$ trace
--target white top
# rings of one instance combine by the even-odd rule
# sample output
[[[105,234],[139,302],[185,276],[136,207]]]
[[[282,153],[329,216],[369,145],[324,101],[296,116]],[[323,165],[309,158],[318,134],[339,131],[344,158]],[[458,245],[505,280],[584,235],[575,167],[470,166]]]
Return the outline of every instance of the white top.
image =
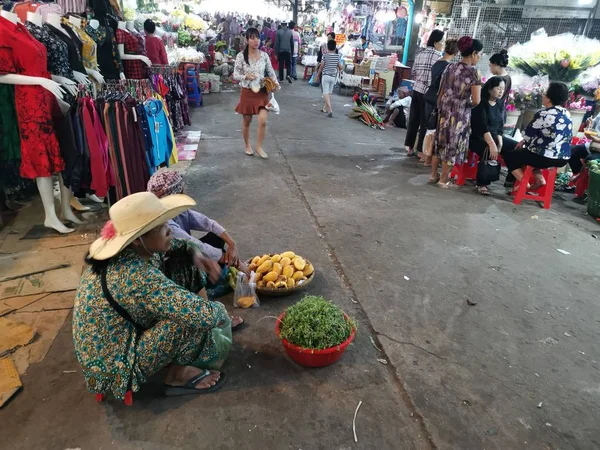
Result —
[[[249,63],[246,63],[243,52],[241,52],[236,56],[233,78],[238,81],[242,88],[250,88],[251,81],[245,79],[246,74],[253,74],[259,79],[265,78],[265,74],[270,78],[277,82],[277,76],[271,64],[269,57],[266,53],[261,51],[259,60],[253,61],[249,57]]]

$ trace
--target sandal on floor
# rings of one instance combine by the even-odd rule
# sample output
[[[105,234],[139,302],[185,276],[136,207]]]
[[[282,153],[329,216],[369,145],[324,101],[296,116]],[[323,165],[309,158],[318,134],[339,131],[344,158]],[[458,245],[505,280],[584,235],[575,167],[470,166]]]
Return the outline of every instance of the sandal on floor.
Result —
[[[185,385],[181,386],[173,386],[165,384],[165,396],[177,396],[197,394],[205,394],[214,392],[220,389],[226,383],[226,376],[224,372],[220,372],[220,377],[214,386],[202,389],[197,389],[196,387],[202,380],[211,375],[210,370],[205,370],[205,371],[187,381]]]
[[[254,151],[253,151],[250,153],[248,153],[245,149],[245,154],[248,156],[254,156]]]
[[[450,181],[446,183],[442,183],[438,181],[436,184],[436,186],[441,188],[444,189],[457,189],[461,186],[459,186],[451,182]]]
[[[487,186],[477,186],[477,190],[479,193],[480,194],[484,196],[488,196],[491,194],[488,189]]]
[[[428,184],[435,185],[439,182],[440,178],[441,178],[439,173],[435,179],[429,177]]]
[[[232,332],[234,332],[238,331],[247,327],[247,324],[243,318],[240,317],[240,319],[242,319],[242,322],[235,326],[232,326]]]

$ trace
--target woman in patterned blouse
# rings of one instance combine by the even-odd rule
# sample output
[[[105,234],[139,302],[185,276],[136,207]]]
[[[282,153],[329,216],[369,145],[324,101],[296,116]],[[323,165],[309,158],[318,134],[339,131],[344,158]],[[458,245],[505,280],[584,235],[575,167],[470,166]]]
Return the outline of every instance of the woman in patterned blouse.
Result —
[[[560,82],[551,82],[542,100],[544,108],[535,114],[532,120],[523,133],[523,140],[517,144],[515,151],[507,152],[503,157],[509,171],[520,181],[523,176],[523,167],[528,165],[533,167],[536,180],[529,190],[536,190],[547,184],[540,170],[552,167],[563,167],[568,163],[571,153],[570,144],[572,139],[573,129],[569,112],[562,106],[568,99],[569,91],[567,86]]]
[[[220,388],[226,379],[224,373],[209,369],[219,368],[227,356],[231,343],[231,322],[223,304],[209,301],[199,293],[204,292],[208,271],[213,282],[219,279],[220,271],[217,264],[205,259],[195,247],[187,245],[185,240],[173,239],[167,221],[193,206],[195,202],[187,195],[173,195],[158,199],[153,193],[141,192],[126,197],[114,204],[109,211],[111,219],[102,230],[102,237],[91,244],[87,260],[90,266],[84,273],[75,299],[73,319],[73,334],[76,356],[81,365],[88,389],[94,393],[113,393],[116,398],[123,399],[128,390],[137,391],[149,377],[166,367],[165,391],[168,396],[211,392]],[[225,336],[224,345],[219,336]]]

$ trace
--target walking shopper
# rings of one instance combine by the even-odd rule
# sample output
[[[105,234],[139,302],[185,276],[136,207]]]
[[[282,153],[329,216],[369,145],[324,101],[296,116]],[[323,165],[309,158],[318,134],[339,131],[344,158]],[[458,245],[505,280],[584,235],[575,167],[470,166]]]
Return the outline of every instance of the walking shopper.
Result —
[[[421,152],[423,141],[426,131],[426,121],[424,96],[431,83],[431,70],[433,65],[442,55],[441,51],[444,47],[444,32],[436,29],[432,31],[427,43],[427,48],[418,53],[415,59],[412,70],[412,78],[414,81],[413,94],[405,143],[408,150],[408,155],[411,156],[415,153],[414,149],[417,136],[419,137],[416,150],[417,154]]]
[[[250,144],[250,126],[253,115],[258,115],[258,127],[256,151],[261,158],[267,159],[268,155],[264,151],[262,147],[266,132],[268,113],[266,108],[269,103],[269,96],[265,88],[261,86],[261,80],[266,76],[270,78],[278,85],[276,74],[273,69],[267,54],[259,50],[260,41],[258,29],[254,28],[249,28],[246,33],[248,44],[245,50],[237,55],[234,70],[234,79],[240,82],[241,91],[239,103],[235,110],[243,116],[242,134],[244,139],[246,155],[253,156],[254,152]]]
[[[291,75],[294,80],[297,80],[297,60],[300,55],[300,51],[302,43],[301,37],[294,22],[292,20],[289,24],[289,28],[292,30],[293,36],[293,46],[291,68]]]
[[[451,167],[456,163],[462,163],[467,151],[470,132],[471,109],[480,103],[481,95],[481,78],[476,66],[480,59],[483,48],[482,42],[468,36],[464,36],[458,40],[458,47],[462,57],[461,61],[448,66],[442,76],[437,104],[438,114],[431,176],[429,182],[443,188],[457,187],[448,181],[448,177]],[[441,161],[442,171],[441,178],[438,179],[438,168]]]
[[[325,112],[327,112],[329,118],[333,118],[331,101],[331,97],[337,78],[338,72],[344,68],[341,66],[339,55],[335,54],[336,46],[335,41],[329,40],[327,44],[327,53],[324,54],[318,70],[318,75],[321,79],[322,90],[325,103]]]
[[[275,52],[277,55],[279,63],[279,80],[283,82],[284,76],[284,67],[286,70],[286,79],[291,84],[292,82],[291,59],[293,48],[294,48],[293,35],[292,31],[288,27],[288,23],[283,22],[280,29],[277,32],[275,44]]]

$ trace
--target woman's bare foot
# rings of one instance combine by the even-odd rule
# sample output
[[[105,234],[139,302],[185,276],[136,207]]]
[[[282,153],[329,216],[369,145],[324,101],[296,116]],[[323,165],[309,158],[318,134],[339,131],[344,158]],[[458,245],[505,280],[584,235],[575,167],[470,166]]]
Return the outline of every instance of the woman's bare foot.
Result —
[[[268,159],[268,155],[261,149],[257,149],[256,153],[262,158],[264,159]]]
[[[536,174],[535,178],[535,182],[530,186],[527,188],[532,191],[533,191],[537,190],[546,185],[546,181],[543,176],[544,175],[539,174]]]
[[[205,370],[190,366],[183,366],[172,364],[168,370],[164,382],[169,386],[183,386],[191,379],[203,373]],[[220,376],[220,372],[216,371],[210,371],[210,375],[201,380],[195,387],[197,389],[206,389],[215,385],[219,380]]]
[[[236,316],[231,316],[231,324],[232,328],[234,328],[244,322],[244,319],[240,317]]]
[[[254,154],[254,152],[252,148],[250,147],[246,147],[245,152],[246,155],[249,156],[253,156]]]

